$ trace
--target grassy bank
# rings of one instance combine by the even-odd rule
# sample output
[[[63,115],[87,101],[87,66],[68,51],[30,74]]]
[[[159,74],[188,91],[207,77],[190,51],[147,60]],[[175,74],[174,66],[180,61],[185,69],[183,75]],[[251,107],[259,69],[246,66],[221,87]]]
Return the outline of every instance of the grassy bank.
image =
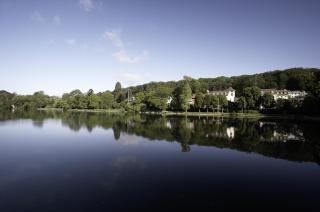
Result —
[[[218,117],[222,117],[220,116],[229,117],[238,117],[243,118],[241,117],[254,118],[258,118],[263,117],[263,114],[257,113],[231,113],[223,112],[225,113],[217,112],[180,112],[168,111],[165,111],[161,112],[142,112],[145,114],[156,114],[168,116],[200,116],[207,117],[205,116]]]
[[[119,109],[72,109],[64,110],[60,108],[40,108],[37,110],[42,111],[60,111],[75,112],[79,112],[96,113],[125,113],[126,111]]]
[[[300,120],[316,121],[320,121],[320,117],[316,116],[297,115],[281,114],[272,114],[252,113],[235,113],[207,112],[178,112],[168,111],[165,111],[161,112],[141,112],[144,114],[156,114],[166,116],[187,116],[208,117],[220,117],[241,118],[264,118],[279,119]]]
[[[199,117],[219,117],[242,118],[263,118],[282,119],[297,120],[301,120],[320,121],[320,117],[316,116],[295,115],[283,114],[264,114],[256,112],[254,113],[233,113],[223,112],[225,113],[217,112],[185,112],[163,111],[145,111],[143,112],[138,112],[141,114],[153,115],[172,116],[187,116],[192,117],[190,116]],[[122,109],[70,109],[65,111],[70,112],[76,112],[97,113],[136,113],[131,111],[126,111]],[[57,108],[40,108],[37,110],[42,111],[64,111],[63,109]]]

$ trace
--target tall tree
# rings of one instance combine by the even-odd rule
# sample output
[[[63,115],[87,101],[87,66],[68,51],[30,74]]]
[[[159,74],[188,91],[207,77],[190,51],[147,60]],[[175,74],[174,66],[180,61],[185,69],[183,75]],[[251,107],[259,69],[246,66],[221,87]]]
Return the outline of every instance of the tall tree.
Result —
[[[115,87],[114,91],[113,91],[116,102],[120,103],[124,98],[125,96],[126,95],[122,93],[122,89],[121,84],[120,82],[117,82],[115,86]]]
[[[87,96],[90,96],[94,94],[94,93],[93,89],[89,89],[87,92]]]
[[[260,100],[261,93],[259,88],[255,86],[251,86],[253,87],[246,87],[243,92],[245,98],[247,103],[248,108],[253,109],[257,109],[259,106],[259,98]]]
[[[121,83],[120,82],[116,82],[116,83],[115,87],[114,92],[120,92],[122,90]]]
[[[228,100],[227,102],[226,96],[218,96],[218,107],[220,107],[223,114],[223,110],[228,104]]]
[[[273,95],[269,93],[265,93],[264,95],[260,97],[260,103],[263,107],[268,109],[274,106],[275,103]]]
[[[100,98],[101,100],[100,104],[102,105],[100,107],[104,109],[109,109],[113,107],[115,100],[114,102],[114,97],[112,93],[108,91],[102,93]]]
[[[177,108],[187,112],[190,106],[190,101],[192,93],[188,80],[183,80],[181,84],[175,89],[174,94],[174,103]]]
[[[239,107],[242,111],[243,114],[244,110],[245,108],[246,110],[247,103],[245,98],[243,97],[239,97],[237,101],[238,109]]]
[[[100,104],[100,99],[98,95],[94,94],[93,94],[89,96],[88,97],[88,107],[86,108],[91,109],[98,109]]]
[[[195,108],[197,108],[199,112],[201,112],[199,111],[203,108],[204,102],[204,95],[202,93],[198,92],[196,95],[195,100]]]
[[[203,104],[206,109],[207,112],[209,112],[209,110],[211,103],[211,96],[207,94],[204,96],[204,100]]]
[[[210,96],[210,107],[214,113],[214,109],[219,105],[219,97],[215,96]]]

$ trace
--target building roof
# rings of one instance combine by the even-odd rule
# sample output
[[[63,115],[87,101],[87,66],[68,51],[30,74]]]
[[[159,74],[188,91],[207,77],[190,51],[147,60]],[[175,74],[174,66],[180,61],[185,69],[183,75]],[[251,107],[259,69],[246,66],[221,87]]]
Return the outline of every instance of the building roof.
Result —
[[[230,86],[227,90],[226,88],[226,91],[234,91],[236,90],[231,87]]]
[[[219,90],[207,91],[211,93],[214,92],[223,92],[234,91],[236,90],[231,87],[227,88],[229,89]]]

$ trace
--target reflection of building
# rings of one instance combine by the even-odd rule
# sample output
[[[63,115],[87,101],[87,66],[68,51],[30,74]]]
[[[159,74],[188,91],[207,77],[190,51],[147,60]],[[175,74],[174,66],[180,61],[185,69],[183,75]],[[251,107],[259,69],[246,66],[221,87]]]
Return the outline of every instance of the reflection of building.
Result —
[[[294,98],[298,99],[302,98],[302,99],[306,96],[306,92],[304,91],[290,91],[285,89],[281,90],[273,89],[261,89],[261,95],[264,95],[265,93],[269,93],[273,95],[274,99],[274,100],[281,99],[285,99]]]
[[[234,138],[235,134],[235,128],[233,127],[228,127],[226,131],[228,138]]]
[[[291,126],[291,127],[290,131],[282,129],[277,127],[277,123],[275,122],[262,121],[258,123],[260,127],[262,132],[260,136],[261,140],[265,141],[266,142],[277,142],[281,141],[282,142],[286,142],[290,140],[301,141],[305,141],[304,135],[302,130],[297,128],[297,126]]]
[[[206,135],[207,139],[209,137],[218,137],[232,139],[235,137],[235,128],[231,126],[231,127],[226,128],[226,130],[224,131],[217,131],[211,132],[207,134]]]
[[[169,121],[166,122],[166,127],[170,129],[172,128],[171,122]]]
[[[189,122],[186,124],[186,128],[192,130],[194,129],[194,123],[193,122]]]
[[[207,90],[207,91],[206,95],[217,96],[225,96],[227,100],[227,101],[234,102],[235,100],[235,90],[231,87],[229,87],[229,88],[225,90],[211,91]],[[194,105],[196,96],[194,93],[189,101],[189,104]]]
[[[279,132],[275,130],[274,130],[273,134],[273,138],[270,140],[275,140],[279,141],[286,142],[290,140],[296,140],[303,141],[305,140],[302,132],[296,132],[295,134],[291,133],[287,133]]]

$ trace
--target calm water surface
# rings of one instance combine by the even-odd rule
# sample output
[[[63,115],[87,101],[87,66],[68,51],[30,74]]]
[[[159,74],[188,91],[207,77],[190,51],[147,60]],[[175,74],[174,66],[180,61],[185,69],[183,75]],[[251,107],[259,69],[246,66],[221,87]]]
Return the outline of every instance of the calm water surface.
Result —
[[[149,209],[153,211],[157,210],[206,209],[224,209],[232,207],[241,208],[300,208],[316,210],[320,204],[320,126],[317,122],[262,119],[258,120],[246,119],[239,120],[231,119],[198,117],[186,118],[131,115],[118,115],[79,113],[34,112],[32,113],[0,113],[0,211],[77,211],[116,211]]]

